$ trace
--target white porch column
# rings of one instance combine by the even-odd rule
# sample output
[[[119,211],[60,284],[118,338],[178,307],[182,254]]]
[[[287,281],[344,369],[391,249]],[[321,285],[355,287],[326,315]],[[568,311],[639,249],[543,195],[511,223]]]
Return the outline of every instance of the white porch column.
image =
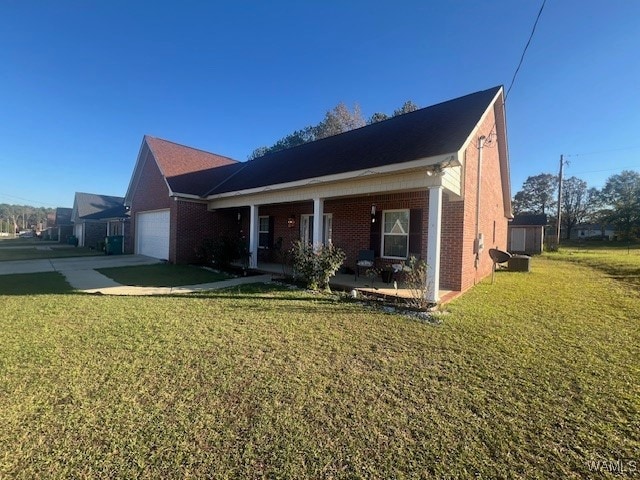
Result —
[[[427,274],[426,297],[428,301],[435,303],[439,300],[440,257],[441,237],[442,203],[442,198],[443,186],[434,186],[429,188],[429,210],[427,248]]]
[[[258,205],[250,205],[249,247],[250,256],[249,259],[249,268],[257,268],[258,264],[258,256],[259,234],[259,226]]]
[[[313,243],[314,249],[319,247],[323,242],[324,237],[323,232],[324,203],[324,199],[320,198],[314,198],[313,231]]]

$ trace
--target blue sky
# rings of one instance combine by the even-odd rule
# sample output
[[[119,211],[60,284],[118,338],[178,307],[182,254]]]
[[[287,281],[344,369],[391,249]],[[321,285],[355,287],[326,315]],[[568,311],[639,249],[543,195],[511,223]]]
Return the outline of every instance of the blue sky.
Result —
[[[236,1],[232,2],[54,1],[4,0],[0,5],[0,202],[71,207],[75,190],[124,196],[144,133],[243,160],[258,146],[271,144],[292,131],[320,121],[326,112],[341,101],[351,106],[358,102],[366,118],[376,111],[391,112],[409,98],[423,107],[500,84],[508,87],[542,1],[507,0],[407,1]],[[580,177],[596,188],[603,185],[607,177],[626,169],[640,169],[640,2],[631,0],[548,0],[523,64],[506,104],[513,194],[529,175],[557,171],[560,154],[570,155],[566,174]]]

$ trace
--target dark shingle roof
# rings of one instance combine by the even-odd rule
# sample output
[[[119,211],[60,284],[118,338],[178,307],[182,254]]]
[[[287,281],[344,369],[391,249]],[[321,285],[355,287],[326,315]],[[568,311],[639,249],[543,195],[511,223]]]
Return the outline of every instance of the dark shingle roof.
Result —
[[[205,196],[212,187],[219,184],[243,168],[244,163],[236,163],[225,165],[200,171],[192,172],[168,178],[167,179],[171,189],[174,192],[199,196]]]
[[[77,214],[77,218],[82,219],[93,219],[93,220],[118,217],[124,215],[124,198],[120,197],[77,192],[75,195],[75,206]],[[122,215],[118,214],[123,211]]]
[[[58,207],[55,212],[55,219],[54,224],[57,226],[71,225],[72,208]]]
[[[520,215],[515,215],[513,219],[510,224],[514,226],[546,226],[548,222],[546,214],[518,214]]]
[[[399,116],[354,130],[285,150],[274,152],[242,164],[242,168],[217,185],[212,184],[208,195],[218,194],[355,171],[363,170],[456,152],[461,148],[501,87],[496,87],[475,93]]]

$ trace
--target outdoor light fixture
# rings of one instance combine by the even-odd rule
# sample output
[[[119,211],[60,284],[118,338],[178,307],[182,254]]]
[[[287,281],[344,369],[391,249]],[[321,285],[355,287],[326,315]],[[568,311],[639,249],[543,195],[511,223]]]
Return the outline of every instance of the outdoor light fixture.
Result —
[[[375,223],[376,207],[374,203],[371,207],[371,223]]]
[[[237,214],[237,219],[239,223],[241,220],[241,214],[239,211]]]
[[[428,176],[441,176],[444,172],[443,165],[441,164],[434,164],[426,170],[427,177]]]
[[[291,214],[287,220],[287,225],[289,228],[293,228],[295,225],[295,218],[293,214]]]

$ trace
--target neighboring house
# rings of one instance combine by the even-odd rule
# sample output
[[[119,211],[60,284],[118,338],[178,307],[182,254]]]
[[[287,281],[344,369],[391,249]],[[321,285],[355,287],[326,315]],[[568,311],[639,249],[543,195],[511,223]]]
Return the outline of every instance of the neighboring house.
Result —
[[[507,249],[507,222],[512,217],[503,87],[495,87],[290,149],[271,153],[247,162],[240,162],[145,135],[124,202],[131,210],[133,237],[128,240],[127,249],[177,263],[193,262],[204,239],[226,236],[245,238],[249,246],[251,267],[259,267],[259,253],[279,248],[287,249],[299,238],[317,244],[330,242],[347,252],[346,266],[354,268],[360,249],[374,250],[378,265],[396,263],[416,254],[428,262],[427,299],[437,302],[440,289],[464,291],[492,271],[492,262],[488,254],[489,248]]]
[[[73,226],[71,220],[72,208],[57,207],[55,212],[54,225],[52,229],[48,229],[48,234],[51,240],[56,240],[60,243],[67,243],[68,239],[73,233]]]
[[[592,224],[580,224],[575,226],[570,233],[570,239],[575,240],[593,240],[597,239],[606,240],[613,240],[615,236],[615,227],[611,225],[596,224]]]
[[[85,246],[97,249],[107,236],[129,234],[125,230],[128,220],[127,210],[124,205],[124,199],[120,197],[77,192],[75,195],[71,218],[73,225],[73,233],[78,241],[78,246]]]
[[[508,251],[511,253],[525,254],[530,255],[535,254],[539,254],[543,252],[545,229],[548,223],[547,214],[520,214],[515,216],[509,224],[509,234]]]

